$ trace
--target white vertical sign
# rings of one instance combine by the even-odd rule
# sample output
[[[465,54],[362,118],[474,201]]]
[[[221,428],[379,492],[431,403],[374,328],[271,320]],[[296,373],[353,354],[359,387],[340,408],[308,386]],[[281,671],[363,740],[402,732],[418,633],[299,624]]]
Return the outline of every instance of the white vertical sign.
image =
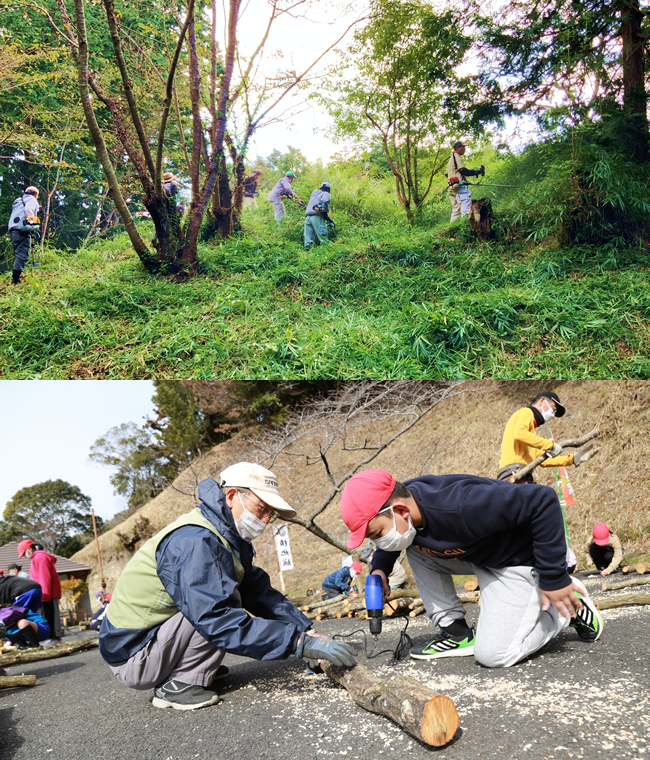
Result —
[[[277,553],[281,572],[294,569],[294,566],[290,546],[288,530],[288,525],[285,524],[276,528],[274,525],[274,534]]]

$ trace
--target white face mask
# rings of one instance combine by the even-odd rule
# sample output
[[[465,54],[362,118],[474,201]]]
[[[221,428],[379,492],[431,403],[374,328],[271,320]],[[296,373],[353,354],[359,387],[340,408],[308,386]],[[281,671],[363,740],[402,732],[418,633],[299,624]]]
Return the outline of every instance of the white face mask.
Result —
[[[262,533],[266,527],[267,523],[257,517],[245,508],[240,492],[238,493],[239,499],[243,510],[243,514],[239,519],[235,519],[236,529],[240,536],[246,540],[251,541]]]
[[[400,534],[396,527],[395,514],[391,506],[390,510],[393,514],[393,527],[386,535],[373,539],[376,547],[385,551],[395,552],[404,550],[412,543],[416,535],[416,530],[413,525],[409,514],[408,521],[409,526],[405,534]]]
[[[555,410],[551,408],[549,403],[547,401],[547,409],[541,411],[542,416],[544,420],[544,421],[548,421],[550,419],[555,416]]]

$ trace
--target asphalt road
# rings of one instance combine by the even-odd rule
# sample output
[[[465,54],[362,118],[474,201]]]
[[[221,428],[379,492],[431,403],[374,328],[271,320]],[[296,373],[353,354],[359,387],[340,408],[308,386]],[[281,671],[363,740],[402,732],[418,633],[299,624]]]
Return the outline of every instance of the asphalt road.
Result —
[[[599,642],[584,645],[570,628],[533,658],[508,669],[490,670],[479,666],[472,657],[423,662],[407,659],[391,667],[389,654],[364,662],[381,675],[403,674],[413,676],[454,700],[460,715],[460,728],[451,744],[437,750],[419,743],[388,720],[358,708],[346,692],[323,676],[308,676],[303,664],[292,657],[284,661],[258,662],[228,655],[225,661],[232,673],[221,682],[222,703],[193,712],[154,709],[149,702],[150,693],[128,690],[118,684],[96,650],[54,660],[8,668],[8,674],[36,673],[37,687],[0,691],[0,760],[189,760],[193,758],[283,760],[290,758],[391,758],[463,760],[482,758],[541,760],[580,758],[587,760],[650,760],[650,607],[637,607],[604,611],[605,629]],[[319,622],[317,629],[327,633],[343,633],[366,627],[365,621],[347,620]],[[427,642],[433,630],[429,621],[422,615],[408,625],[415,645]],[[385,621],[380,648],[394,647],[405,619]],[[479,609],[469,605],[469,620],[473,620]]]

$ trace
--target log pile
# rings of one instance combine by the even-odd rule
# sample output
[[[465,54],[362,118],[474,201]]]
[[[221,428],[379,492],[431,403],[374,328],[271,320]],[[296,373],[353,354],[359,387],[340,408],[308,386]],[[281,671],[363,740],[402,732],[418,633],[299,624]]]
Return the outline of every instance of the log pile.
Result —
[[[420,683],[417,679],[403,676],[395,676],[388,680],[384,681],[377,677],[365,666],[358,664],[349,669],[336,667],[325,660],[321,665],[328,677],[347,690],[357,704],[365,709],[389,718],[417,739],[431,746],[440,747],[452,740],[459,726],[459,717],[453,701],[448,697],[437,693]]]

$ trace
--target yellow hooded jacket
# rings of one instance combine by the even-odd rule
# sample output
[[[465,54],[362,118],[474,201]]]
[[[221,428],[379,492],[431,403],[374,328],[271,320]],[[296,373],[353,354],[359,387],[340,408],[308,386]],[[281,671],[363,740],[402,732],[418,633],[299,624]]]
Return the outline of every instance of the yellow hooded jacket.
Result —
[[[499,469],[517,463],[528,464],[554,445],[552,440],[535,435],[535,415],[530,407],[524,407],[513,414],[506,425],[501,446],[501,454]],[[568,455],[562,455],[544,460],[541,467],[566,466],[573,464],[573,454]]]

